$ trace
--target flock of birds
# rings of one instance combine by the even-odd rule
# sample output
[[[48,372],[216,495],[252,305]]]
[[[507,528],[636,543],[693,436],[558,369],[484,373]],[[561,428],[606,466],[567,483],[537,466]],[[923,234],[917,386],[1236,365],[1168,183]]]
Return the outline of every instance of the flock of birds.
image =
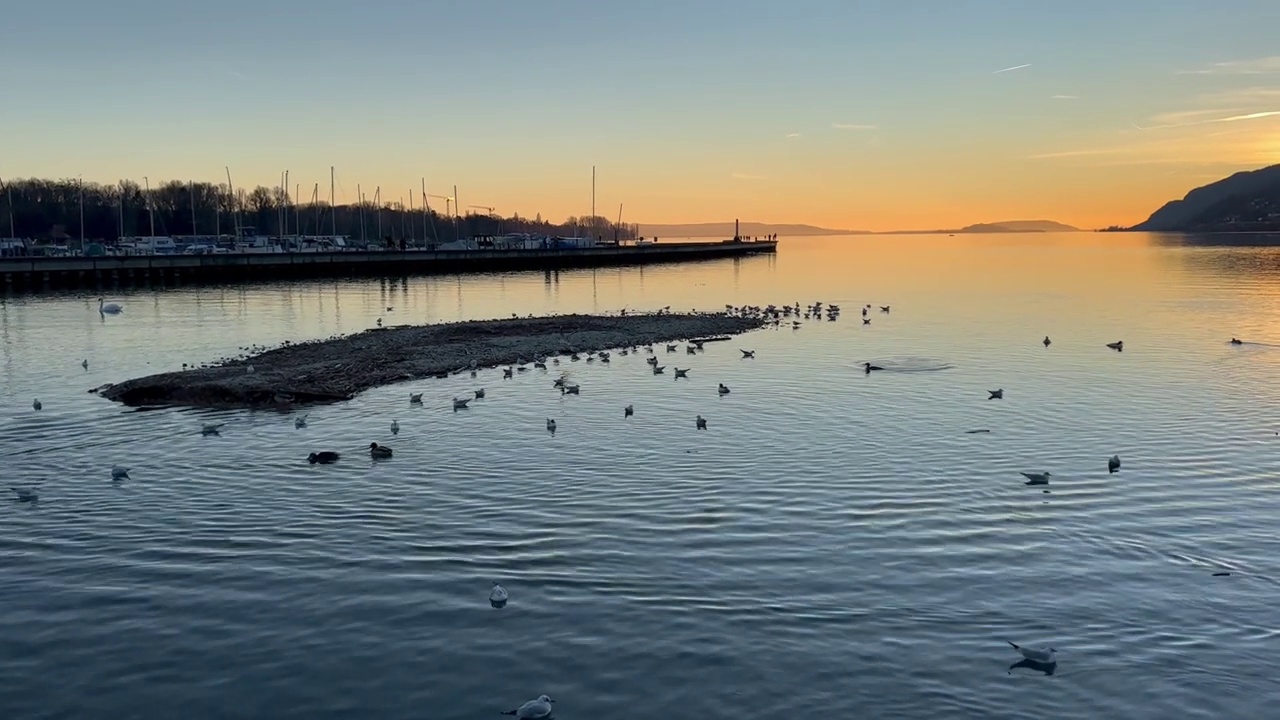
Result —
[[[800,304],[779,306],[725,306],[726,314],[764,319],[767,324],[777,327],[787,324],[797,330],[805,319],[836,321],[842,313],[838,305],[817,302],[803,309]],[[1056,651],[1053,647],[1035,648],[1008,642],[1023,659],[1011,667],[1030,667],[1051,674],[1056,664]],[[524,720],[551,718],[554,700],[544,694],[504,713]],[[561,364],[561,357],[521,360],[501,371],[504,380],[533,369],[545,370]],[[667,368],[658,358],[659,349],[652,345],[633,346],[617,349],[618,355],[647,354],[646,361],[653,375],[664,375]],[[573,353],[566,358],[567,362],[610,363],[612,358],[610,350],[587,353]],[[492,584],[489,599],[492,608],[504,608],[511,598],[508,590],[496,581]],[[561,374],[551,385],[563,395],[580,395],[580,386],[572,382],[568,374]],[[452,408],[455,412],[468,409],[472,401],[485,399],[486,389],[480,388],[473,391],[470,397],[452,397]],[[324,450],[310,453],[307,459],[310,464],[332,464],[342,459],[339,452]],[[1022,472],[1027,485],[1048,485],[1052,477],[1051,471]],[[372,441],[368,447],[369,456],[377,461],[393,457],[393,449]],[[730,338],[690,339],[684,346],[684,353],[694,355],[703,352],[705,343]],[[34,489],[13,487],[18,502],[37,502],[39,495]],[[200,433],[206,436],[218,436],[227,423],[215,422],[201,424]],[[130,468],[113,464],[110,477],[117,482],[129,479]],[[99,299],[99,312],[105,315],[122,313],[122,306]],[[866,374],[893,369],[865,361],[861,368]],[[1108,473],[1120,471],[1121,461],[1117,454],[1107,460]],[[676,380],[688,378],[689,368],[672,367],[672,375]],[[700,414],[694,418],[695,430],[708,430],[708,420]],[[862,324],[870,325],[872,304],[861,307]],[[294,417],[295,429],[306,428],[308,416],[304,414]],[[1003,388],[988,391],[988,400],[1001,400],[1004,396]],[[410,405],[422,405],[424,393],[410,393]],[[1123,340],[1105,344],[1111,351],[1124,352]],[[679,343],[664,343],[665,354],[680,352]],[[556,433],[557,420],[547,417],[545,427],[548,432]],[[622,408],[624,419],[634,417],[635,407],[629,404]],[[755,350],[739,349],[743,360],[754,359]],[[716,392],[721,396],[731,394],[730,388],[719,382]],[[393,436],[400,432],[400,424],[394,419],[389,427]],[[38,398],[31,403],[34,410],[39,411],[44,406]],[[1041,342],[1046,349],[1053,343],[1047,335]],[[891,313],[891,306],[879,306],[880,313]],[[470,367],[471,378],[477,377],[478,367]],[[1243,342],[1232,337],[1231,344],[1239,346]],[[86,358],[81,364],[87,371],[89,364]]]

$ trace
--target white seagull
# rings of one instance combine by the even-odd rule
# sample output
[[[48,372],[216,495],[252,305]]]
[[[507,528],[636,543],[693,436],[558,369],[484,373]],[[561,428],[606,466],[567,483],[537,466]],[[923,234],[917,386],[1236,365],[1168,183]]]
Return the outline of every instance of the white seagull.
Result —
[[[1043,648],[1031,648],[1020,646],[1010,641],[1006,641],[1026,659],[1035,662],[1045,664],[1051,664],[1056,662],[1056,651],[1053,647]]]
[[[550,718],[553,710],[552,706],[553,700],[547,695],[543,694],[534,700],[527,701],[518,708],[513,710],[503,712],[504,715],[512,715],[523,720],[538,720]]]
[[[496,581],[494,581],[489,599],[492,606],[496,608],[501,608],[508,602],[509,596],[507,590]]]
[[[1021,472],[1020,474],[1027,478],[1027,485],[1048,485],[1052,474],[1048,471],[1041,473],[1033,473]]]

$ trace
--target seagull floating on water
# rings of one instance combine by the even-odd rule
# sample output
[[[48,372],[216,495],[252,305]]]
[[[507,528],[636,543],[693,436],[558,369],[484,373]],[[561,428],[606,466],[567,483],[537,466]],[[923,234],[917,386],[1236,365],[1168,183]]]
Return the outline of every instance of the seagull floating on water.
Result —
[[[1118,341],[1106,344],[1106,347],[1118,351],[1123,351],[1123,347],[1124,345],[1123,341]]]
[[[707,421],[702,415],[697,415],[696,420],[696,429],[701,430],[707,430]]]
[[[339,453],[330,451],[312,452],[308,457],[309,464],[331,464],[338,461],[340,457]]]
[[[202,424],[201,430],[201,434],[206,436],[213,435],[220,435],[220,429],[226,425],[225,421],[224,423],[208,423]]]
[[[889,313],[890,311],[890,306],[880,306],[880,311],[884,313]]]
[[[87,371],[89,366],[89,363],[87,359],[83,359],[81,364],[82,368]]]
[[[1121,466],[1121,462],[1118,454],[1112,456],[1108,461],[1108,469],[1109,473],[1113,474],[1119,470]]]
[[[1003,399],[1003,389],[999,389],[995,390],[989,391],[989,399]]]
[[[452,400],[452,408],[456,411],[462,409],[466,409],[471,399],[460,399],[455,396]]]
[[[42,402],[37,398],[33,399],[32,406],[34,410],[38,411],[42,409]]]
[[[1032,648],[1021,646],[1010,641],[1006,641],[1010,645],[1026,659],[1037,663],[1048,664],[1052,664],[1056,662],[1056,651],[1053,647],[1041,648]]]
[[[514,369],[510,367],[503,369],[503,379],[510,379],[514,377]]]
[[[549,432],[554,433],[556,432],[557,425],[555,420],[548,418],[546,421],[546,428]]]
[[[400,429],[398,422],[399,421],[393,420],[390,427],[391,432],[393,435],[397,435]]]
[[[654,375],[658,375],[663,373],[665,369],[665,366],[661,366],[654,364],[652,367],[652,371]]]
[[[512,715],[522,720],[543,720],[551,717],[553,700],[547,695],[543,694],[536,699],[525,702],[519,708],[500,713],[506,715]]]
[[[633,416],[634,412],[633,406],[630,404],[624,407],[624,418],[631,417]]]
[[[481,399],[485,397],[485,389],[481,388],[473,391],[474,397],[476,399]]]
[[[674,375],[675,379],[686,378],[687,380],[687,374],[690,369],[684,369],[674,368]]]
[[[1022,473],[1019,473],[1028,479],[1027,485],[1048,485],[1051,477],[1051,472],[1035,473],[1020,472]]]
[[[562,395],[571,394],[580,395],[580,386],[576,385],[570,385],[566,384],[561,387],[561,391]]]
[[[111,466],[111,476],[113,480],[118,480],[129,479],[129,468],[116,465]]]
[[[505,588],[494,580],[489,598],[491,605],[495,608],[501,608],[507,604],[509,597],[508,593]]]
[[[391,448],[382,446],[375,442],[372,442],[369,447],[371,457],[376,458],[388,458],[392,457],[393,452]]]
[[[422,402],[423,393],[410,393],[410,404],[421,404]]]
[[[295,418],[294,424],[296,429],[301,429],[307,427],[307,421],[308,415],[302,415],[302,416]]]
[[[741,354],[742,352],[743,359],[751,358],[755,358],[755,351],[751,350],[740,350]]]

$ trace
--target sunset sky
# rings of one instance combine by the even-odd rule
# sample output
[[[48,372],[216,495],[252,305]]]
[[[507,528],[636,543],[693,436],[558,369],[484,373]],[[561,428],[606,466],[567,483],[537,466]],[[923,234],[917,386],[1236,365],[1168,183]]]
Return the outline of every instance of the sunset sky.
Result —
[[[405,199],[425,175],[429,193],[446,196],[456,183],[461,204],[558,219],[591,211],[591,166],[598,167],[598,214],[643,223],[748,220],[874,230],[953,227],[983,221],[1044,218],[1086,227],[1136,223],[1165,201],[1231,172],[1280,162],[1280,4],[1272,0],[1082,0],[1054,3],[1019,0],[648,0],[641,2],[480,0],[355,2],[272,0],[207,2],[68,0],[11,4],[0,23],[0,177],[77,177],[104,182],[125,178],[224,180],[227,165],[237,186],[275,185],[286,168],[307,199],[315,182],[327,197],[330,165],[336,166],[340,203],[381,185],[383,199]]]

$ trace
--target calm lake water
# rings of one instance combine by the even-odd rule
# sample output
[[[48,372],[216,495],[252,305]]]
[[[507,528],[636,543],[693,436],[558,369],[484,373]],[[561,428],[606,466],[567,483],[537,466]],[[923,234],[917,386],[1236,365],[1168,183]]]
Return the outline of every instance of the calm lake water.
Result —
[[[1272,663],[1280,624],[1280,485],[1275,474],[1280,425],[1272,416],[1280,367],[1280,248],[1246,237],[1198,243],[1140,234],[784,239],[778,256],[677,266],[505,275],[107,291],[125,314],[101,318],[94,293],[0,298],[0,447],[7,484],[39,488],[39,503],[0,502],[0,718],[488,718],[546,692],[563,720],[805,718],[1265,718],[1280,698]],[[375,389],[347,403],[312,409],[305,430],[278,412],[131,411],[85,392],[100,384],[216,359],[247,345],[323,337],[373,326],[534,313],[799,302],[838,302],[841,319],[773,329],[662,360],[691,370],[687,381],[651,375],[643,355],[564,364],[583,392],[563,399],[540,370],[504,382],[498,371]],[[1053,675],[1018,667],[1005,639],[1060,651]],[[1051,494],[1024,485],[1019,471],[1052,471]],[[448,400],[478,386],[489,396],[454,414]],[[335,466],[308,466],[307,453],[328,448],[345,454]],[[486,600],[492,580],[509,588],[511,604],[497,611]],[[395,458],[374,463],[362,449],[372,440],[393,446]],[[893,306],[864,326],[857,315],[863,303]],[[227,422],[220,437],[201,437],[201,422]],[[854,366],[867,359],[892,369],[867,376]],[[131,480],[112,483],[111,464],[131,466]],[[409,406],[409,391],[426,393],[423,407]],[[1121,455],[1123,470],[1107,474],[1111,454]]]

